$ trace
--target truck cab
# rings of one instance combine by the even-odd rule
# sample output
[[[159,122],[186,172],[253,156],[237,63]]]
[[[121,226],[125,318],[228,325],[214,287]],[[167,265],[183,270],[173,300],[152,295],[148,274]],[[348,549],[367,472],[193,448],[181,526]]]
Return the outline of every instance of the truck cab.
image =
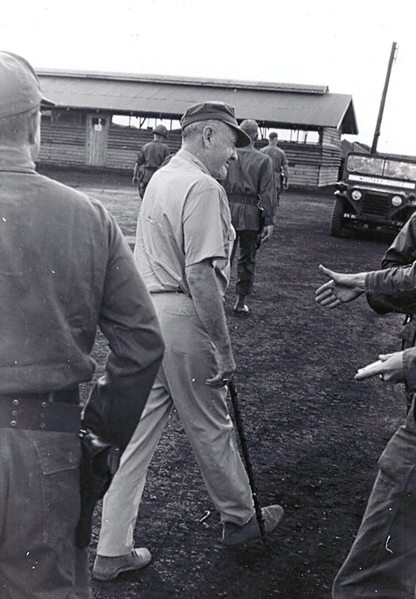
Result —
[[[330,235],[340,237],[345,229],[368,228],[366,229],[385,228],[399,231],[405,223],[416,210],[416,157],[412,157],[381,153],[371,154],[353,152],[348,155],[345,162],[342,180],[336,184],[335,201],[332,213],[330,227]]]

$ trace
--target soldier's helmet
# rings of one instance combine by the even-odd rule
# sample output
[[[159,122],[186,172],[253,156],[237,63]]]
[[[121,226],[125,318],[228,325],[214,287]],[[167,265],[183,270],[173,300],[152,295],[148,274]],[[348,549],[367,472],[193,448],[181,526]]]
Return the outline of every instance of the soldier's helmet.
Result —
[[[153,134],[157,134],[162,136],[166,138],[168,133],[167,129],[164,125],[160,124],[153,129]]]

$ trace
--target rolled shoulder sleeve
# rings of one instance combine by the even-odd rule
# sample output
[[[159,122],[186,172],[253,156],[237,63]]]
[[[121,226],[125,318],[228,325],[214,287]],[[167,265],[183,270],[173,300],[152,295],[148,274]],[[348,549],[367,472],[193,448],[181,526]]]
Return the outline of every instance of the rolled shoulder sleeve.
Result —
[[[228,259],[228,253],[226,240],[228,225],[225,211],[229,211],[225,193],[219,185],[204,181],[196,184],[189,194],[184,206],[183,227],[185,266],[187,267],[207,259]]]

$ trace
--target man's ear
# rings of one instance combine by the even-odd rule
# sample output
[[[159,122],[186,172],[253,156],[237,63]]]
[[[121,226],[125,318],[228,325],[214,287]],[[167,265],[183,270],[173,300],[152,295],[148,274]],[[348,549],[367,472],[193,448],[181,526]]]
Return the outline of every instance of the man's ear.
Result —
[[[202,132],[203,143],[206,147],[210,145],[212,141],[213,134],[214,132],[212,127],[208,125],[206,126],[205,126]]]
[[[29,146],[29,150],[32,160],[36,161],[40,150],[41,136],[41,130],[40,126],[41,118],[40,111],[34,111],[30,117],[29,124],[28,138]]]
[[[40,143],[40,111],[35,111],[30,115],[29,126],[29,141],[30,145],[36,145]]]

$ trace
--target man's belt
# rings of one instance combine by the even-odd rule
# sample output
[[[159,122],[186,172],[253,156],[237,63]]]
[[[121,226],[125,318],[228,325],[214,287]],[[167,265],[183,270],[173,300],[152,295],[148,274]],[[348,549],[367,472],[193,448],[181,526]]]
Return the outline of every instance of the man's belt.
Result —
[[[181,288],[176,288],[178,289],[170,289],[152,290],[151,289],[150,294],[153,295],[165,293],[170,293],[185,294],[185,290],[184,292]]]
[[[228,196],[230,201],[244,204],[253,205],[257,205],[259,202],[259,197],[256,195],[252,195],[246,194],[248,195],[240,194],[235,194],[229,193]]]
[[[0,395],[0,428],[10,428],[32,430],[78,433],[80,428],[81,413],[82,407],[73,403],[62,403],[62,397],[78,400],[78,388],[49,393],[30,394]]]

